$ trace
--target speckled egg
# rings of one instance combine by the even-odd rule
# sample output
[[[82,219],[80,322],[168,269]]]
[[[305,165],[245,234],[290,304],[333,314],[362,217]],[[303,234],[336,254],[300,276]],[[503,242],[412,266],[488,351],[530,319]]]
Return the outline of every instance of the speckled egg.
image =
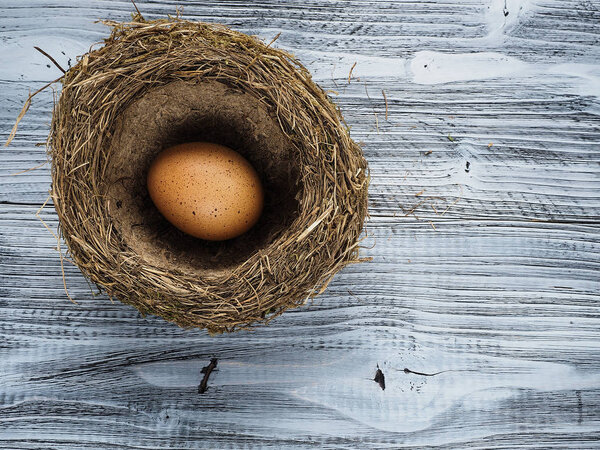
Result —
[[[254,226],[259,219],[262,211],[264,198],[262,185],[258,174],[249,162],[237,152],[225,146],[204,142],[194,142],[173,146],[161,152],[152,163],[147,176],[147,185],[150,196],[157,208],[169,222],[182,231],[198,238],[214,241],[231,239],[241,235]]]

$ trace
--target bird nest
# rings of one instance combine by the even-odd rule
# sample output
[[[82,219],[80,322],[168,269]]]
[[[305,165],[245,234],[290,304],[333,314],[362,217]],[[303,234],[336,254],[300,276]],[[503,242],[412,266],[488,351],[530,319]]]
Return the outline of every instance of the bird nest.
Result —
[[[67,243],[69,255],[85,275],[109,295],[137,308],[143,314],[154,314],[183,327],[207,328],[211,332],[231,331],[268,320],[322,292],[335,273],[348,264],[360,261],[358,253],[359,240],[367,210],[368,167],[360,147],[353,141],[337,107],[312,79],[308,71],[290,54],[221,25],[187,21],[176,18],[148,21],[139,17],[128,23],[106,22],[113,30],[102,46],[84,55],[62,78],[62,91],[54,110],[49,142],[52,165],[52,198],[59,218],[61,235]],[[236,149],[255,167],[266,191],[264,211],[259,223],[248,233],[228,241],[210,242],[188,236],[168,223],[153,205],[146,188],[146,176],[152,160],[164,148],[187,141],[210,141]]]

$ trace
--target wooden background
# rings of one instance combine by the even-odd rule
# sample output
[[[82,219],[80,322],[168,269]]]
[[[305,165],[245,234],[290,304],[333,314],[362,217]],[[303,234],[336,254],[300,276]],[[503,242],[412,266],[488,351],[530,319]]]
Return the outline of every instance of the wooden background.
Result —
[[[52,92],[37,95],[11,147],[0,149],[0,448],[32,448],[391,448],[442,445],[455,448],[596,447],[600,438],[600,0],[442,0],[414,1],[232,0],[200,1],[138,0],[138,7],[147,18],[165,17],[183,4],[183,18],[223,23],[267,40],[282,32],[275,45],[293,51],[339,102],[355,139],[362,142],[371,170],[369,237],[362,255],[373,257],[373,262],[344,269],[319,299],[253,331],[210,337],[203,331],[184,331],[156,317],[143,318],[132,308],[93,294],[76,267],[66,264],[66,285],[78,304],[70,304],[64,292],[56,241],[34,215],[47,198],[50,185],[49,164],[17,176],[11,174],[45,162],[43,146],[51,116]],[[66,67],[108,32],[96,19],[127,20],[134,7],[126,0],[2,0],[0,7],[0,138],[4,142],[28,93],[60,75],[32,46],[39,45]],[[197,394],[201,370],[213,356],[220,360],[204,395]],[[39,215],[54,230],[58,222],[50,202]],[[372,380],[378,364],[385,374],[386,390]],[[449,371],[430,378],[402,371],[406,368],[421,372]]]

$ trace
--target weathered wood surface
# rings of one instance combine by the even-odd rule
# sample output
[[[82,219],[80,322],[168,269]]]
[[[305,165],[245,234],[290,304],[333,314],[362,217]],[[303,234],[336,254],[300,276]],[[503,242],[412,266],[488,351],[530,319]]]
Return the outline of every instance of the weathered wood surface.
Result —
[[[402,1],[224,1],[184,2],[184,18],[221,22],[268,40],[281,31],[276,45],[295,52],[324,87],[333,90],[356,139],[362,141],[372,172],[371,209],[365,253],[373,262],[345,269],[318,300],[251,332],[209,338],[204,331],[184,331],[155,317],[142,318],[134,309],[95,295],[74,266],[65,264],[66,283],[78,306],[67,301],[55,240],[34,215],[47,197],[50,181],[48,165],[15,177],[10,174],[44,162],[43,146],[51,116],[52,92],[37,96],[11,147],[0,149],[0,448],[389,448],[443,445],[454,447],[596,447],[600,435],[600,1],[518,0]],[[107,33],[98,18],[126,19],[133,10],[128,1],[4,0],[0,6],[0,139],[5,140],[27,94],[59,74],[33,47],[39,45],[66,66]],[[178,1],[137,1],[148,19],[174,13]],[[218,369],[210,376],[208,392],[199,396],[200,369],[218,356]],[[54,230],[57,218],[49,203],[39,216]],[[378,363],[386,377],[385,392],[372,380]],[[425,374],[448,370],[430,378],[403,372],[405,367]]]

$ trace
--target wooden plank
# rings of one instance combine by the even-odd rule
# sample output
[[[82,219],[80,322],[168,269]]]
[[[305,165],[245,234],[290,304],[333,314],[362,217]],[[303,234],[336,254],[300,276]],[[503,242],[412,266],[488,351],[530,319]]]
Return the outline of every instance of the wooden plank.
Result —
[[[569,94],[549,97],[554,85],[549,85],[529,99],[522,99],[525,91],[535,92],[537,80],[523,80],[519,89],[512,88],[503,82],[473,82],[447,87],[408,88],[407,83],[390,87],[387,81],[374,81],[369,84],[371,91],[379,92],[377,99],[367,99],[363,86],[351,83],[338,98],[355,139],[362,142],[373,175],[370,194],[372,215],[403,216],[411,210],[420,219],[437,221],[448,207],[444,217],[499,218],[595,222],[599,221],[600,168],[596,142],[600,139],[600,116],[585,112],[591,105],[587,100],[579,98],[576,113],[568,112],[576,98]],[[34,108],[24,120],[14,144],[0,153],[0,201],[41,204],[46,199],[49,186],[49,164],[20,176],[11,174],[42,164],[46,159],[44,147],[35,147],[25,142],[44,142],[48,129],[47,123],[51,114],[51,100],[49,93],[36,101]],[[0,117],[0,127],[7,134],[18,111],[16,104]],[[475,105],[470,97],[475,85],[486,88]],[[386,88],[389,107],[388,121],[384,121],[385,107],[381,93]],[[7,92],[25,94],[21,86],[12,83],[13,89]],[[379,119],[376,130],[375,113]]]
[[[515,0],[507,2],[508,16],[504,15],[504,0],[494,0],[487,3],[476,0],[453,2],[434,1],[422,2],[411,0],[391,2],[369,1],[330,1],[325,4],[316,0],[299,3],[277,0],[253,2],[251,7],[244,1],[221,0],[212,2],[185,2],[184,17],[199,20],[223,22],[247,32],[260,34],[284,31],[282,38],[294,41],[294,48],[326,49],[330,52],[341,51],[389,56],[409,55],[416,50],[435,50],[470,51],[474,48],[506,48],[506,41],[501,36],[508,36],[511,51],[528,55],[532,60],[545,61],[550,54],[554,58],[572,60],[573,55],[595,64],[598,53],[597,36],[599,31],[597,3],[591,1],[569,0]],[[79,1],[76,9],[67,1],[31,0],[26,8],[17,0],[8,0],[3,3],[3,26],[0,30],[14,39],[20,39],[24,33],[50,28],[57,34],[78,34],[90,28],[90,21],[100,18],[126,19],[133,10],[129,1]],[[180,3],[173,1],[146,2],[140,1],[138,5],[146,18],[155,18],[173,14]],[[532,52],[532,44],[541,52]],[[93,32],[98,32],[100,28],[92,26]]]
[[[563,435],[580,429],[571,439],[584,445],[594,428],[595,410],[600,404],[598,329],[600,318],[597,308],[599,252],[598,227],[585,225],[463,221],[448,221],[437,230],[414,223],[390,230],[390,220],[373,219],[369,226],[380,242],[366,254],[375,256],[375,262],[346,269],[314,304],[288,313],[267,326],[248,332],[210,338],[204,332],[180,330],[155,317],[141,318],[132,308],[89,295],[89,287],[74,267],[66,266],[69,288],[80,305],[72,305],[60,290],[62,280],[52,237],[34,217],[35,207],[3,205],[0,217],[2,270],[6,278],[0,293],[0,333],[5,362],[0,375],[5,381],[2,409],[14,425],[4,438],[6,445],[24,440],[32,433],[55,442],[71,442],[74,427],[84,445],[144,445],[173,448],[189,439],[199,439],[218,424],[219,432],[208,438],[206,446],[224,445],[229,441],[269,447],[304,445],[309,435],[313,446],[363,445],[376,447],[432,443],[463,445],[466,425],[471,441],[493,435],[491,443],[509,439],[514,432]],[[221,359],[207,396],[196,394],[201,368],[214,355]],[[384,392],[371,379],[378,363],[386,374],[387,386]],[[405,367],[428,373],[454,369],[434,378],[403,373]],[[41,215],[51,227],[57,224],[50,210]],[[178,437],[167,443],[164,433]],[[52,416],[51,424],[38,419]]]
[[[46,199],[50,181],[48,165],[17,177],[10,174],[44,162],[45,150],[34,145],[45,140],[52,107],[51,91],[37,96],[11,148],[0,150],[0,447],[7,448],[283,448],[392,448],[443,445],[449,448],[531,447],[592,448],[600,439],[600,363],[598,293],[600,198],[599,9],[594,2],[569,0],[415,1],[257,1],[221,0],[185,3],[184,17],[225,23],[268,40],[282,30],[276,45],[294,51],[324,88],[333,90],[356,139],[362,141],[371,169],[369,237],[363,253],[374,261],[342,270],[319,299],[250,332],[212,337],[201,331],[180,329],[154,316],[143,318],[132,308],[96,295],[75,266],[65,262],[66,285],[78,304],[67,301],[55,240],[34,214]],[[133,9],[129,1],[81,0],[76,6],[63,0],[5,0],[0,8],[0,58],[11,62],[0,67],[0,139],[6,137],[28,91],[59,75],[32,47],[39,44],[66,67],[107,31],[95,18],[126,19]],[[173,14],[178,1],[135,1],[148,19]],[[210,376],[207,394],[197,394],[201,370],[213,356],[219,358],[218,370]],[[50,204],[40,215],[53,230],[58,222]],[[372,380],[378,365],[386,375],[385,392]],[[424,374],[447,371],[431,377],[403,371],[404,367]]]
[[[536,219],[597,222],[598,186],[598,157],[594,150],[600,135],[597,102],[581,78],[569,75],[568,68],[544,64],[535,70],[528,68],[510,78],[493,78],[493,72],[484,78],[437,86],[414,84],[420,73],[403,72],[404,66],[420,59],[412,53],[412,59],[395,59],[390,70],[385,69],[388,58],[375,59],[349,53],[353,49],[334,44],[334,40],[348,37],[342,30],[335,33],[312,33],[330,41],[315,46],[308,34],[283,33],[277,44],[296,50],[324,87],[343,91],[337,98],[356,139],[364,141],[373,176],[371,195],[374,214],[400,215],[422,202],[413,196],[423,190],[423,197],[443,197],[423,202],[414,213],[428,220],[436,219],[434,210],[443,210],[461,196],[461,201],[447,213],[449,217]],[[10,175],[42,163],[45,156],[42,148],[19,147],[19,139],[44,142],[51,113],[51,96],[50,91],[40,96],[24,121],[17,141],[9,152],[3,152],[0,179],[3,194],[0,201],[39,203],[45,200],[48,188],[48,166],[21,178]],[[360,10],[362,21],[369,23],[394,15],[393,24],[416,23],[421,27],[413,35],[420,38],[433,24],[425,19],[440,22],[447,18],[431,11],[432,6],[409,3],[402,9],[369,2],[370,10]],[[330,21],[341,7],[338,3],[326,8],[273,8],[269,2],[256,5],[269,20],[280,20],[279,29],[305,27],[312,29],[317,21],[334,27],[341,21]],[[37,29],[31,38],[46,41],[64,66],[98,37],[96,25],[86,38],[89,44],[73,46],[71,40],[56,42],[56,28],[45,31]],[[43,56],[30,49],[32,62],[8,67],[3,75],[8,80],[28,79],[43,72],[49,80],[56,75],[55,67],[47,67]],[[3,101],[11,105],[0,118],[1,135],[7,134],[26,94],[27,85],[32,88],[38,83],[13,84],[9,80]],[[465,6],[443,7],[445,13],[484,25],[489,16],[475,2]],[[241,3],[220,4],[218,17],[228,24],[238,14],[249,15]],[[587,15],[595,13],[586,6],[574,4],[573,13],[587,26],[585,36],[593,36]],[[192,5],[185,11],[190,17],[203,19],[207,10],[214,14],[217,6]],[[354,58],[359,60],[355,70],[362,82],[344,83]],[[64,8],[55,8],[58,15],[91,14],[94,10]],[[436,49],[451,45],[456,52],[456,36],[444,36]],[[168,12],[171,4],[147,5],[156,15]],[[553,19],[553,15],[527,13],[528,20],[541,21]],[[383,118],[385,112],[381,90],[386,90],[390,109],[387,122]],[[529,49],[521,49],[515,53],[525,61],[533,54]],[[345,22],[360,11],[347,4]],[[362,45],[378,55],[381,45],[368,42]],[[368,28],[361,33],[378,37],[382,30]],[[115,2],[117,10],[128,9],[129,4]],[[287,17],[299,15],[292,24],[281,16]],[[314,51],[314,47],[331,49],[326,53]],[[9,8],[8,17],[21,10]],[[555,70],[563,70],[562,76],[557,78]],[[589,43],[583,40],[578,43],[583,48]],[[551,1],[543,8],[555,8]],[[521,38],[509,42],[509,49]],[[270,31],[260,28],[266,38]],[[384,48],[395,48],[388,42]],[[459,54],[455,63],[461,65]],[[519,30],[531,30],[521,25]]]

